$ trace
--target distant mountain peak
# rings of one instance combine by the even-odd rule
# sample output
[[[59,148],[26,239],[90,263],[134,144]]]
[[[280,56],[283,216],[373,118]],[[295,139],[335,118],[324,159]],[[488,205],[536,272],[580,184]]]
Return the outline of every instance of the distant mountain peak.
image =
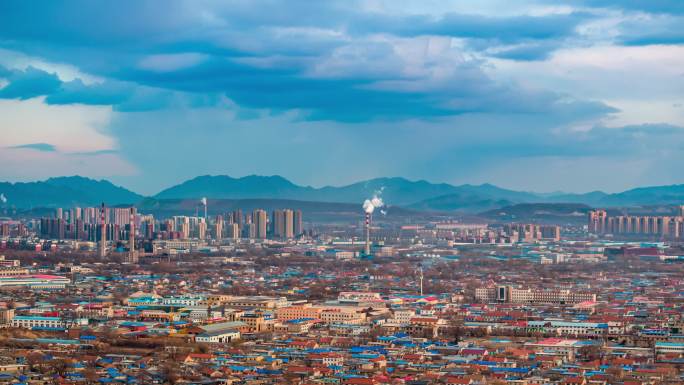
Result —
[[[194,177],[164,190],[150,198],[161,199],[197,199],[204,197],[211,199],[271,199],[360,204],[381,188],[384,202],[391,206],[399,206],[441,211],[466,211],[471,212],[509,205],[529,203],[584,204],[596,207],[621,207],[651,205],[684,205],[684,184],[636,188],[611,195],[597,190],[585,194],[563,193],[537,193],[505,189],[490,183],[453,185],[446,183],[433,183],[423,179],[413,180],[399,176],[374,178],[342,186],[328,186],[317,188],[295,184],[281,175],[259,175],[253,174],[240,177],[207,174]],[[105,179],[98,180],[78,175],[53,177],[42,181],[22,183],[0,183],[0,192],[10,199],[8,204],[20,207],[46,206],[50,207],[97,204],[104,200],[108,204],[128,204],[140,201],[143,197]]]
[[[7,204],[19,207],[61,207],[98,205],[103,201],[110,205],[125,204],[134,204],[144,197],[124,188],[113,184],[107,180],[97,180],[77,175],[72,176],[52,177],[42,181],[24,183],[20,182],[14,183],[0,183],[0,190],[8,199]]]

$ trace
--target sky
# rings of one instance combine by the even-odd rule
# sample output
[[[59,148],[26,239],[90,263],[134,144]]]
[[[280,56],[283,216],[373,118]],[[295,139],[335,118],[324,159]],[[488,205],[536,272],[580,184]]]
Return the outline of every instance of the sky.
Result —
[[[454,0],[279,1],[269,0],[197,0],[41,1],[3,0],[0,9],[0,181],[27,181],[76,174],[114,182],[146,195],[199,175],[281,175],[296,183],[315,186],[342,185],[375,177],[394,176],[448,183],[491,183],[518,190],[584,192],[598,189],[611,192],[639,186],[684,183],[684,2],[680,0],[572,0],[568,1]]]

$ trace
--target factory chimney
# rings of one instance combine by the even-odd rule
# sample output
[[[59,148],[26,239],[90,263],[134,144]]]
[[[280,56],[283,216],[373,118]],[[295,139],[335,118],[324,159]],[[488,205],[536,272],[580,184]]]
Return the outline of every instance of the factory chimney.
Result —
[[[421,265],[420,270],[420,277],[419,275],[420,283],[420,295],[422,296],[424,295],[423,286],[424,275],[423,272],[423,268]]]
[[[366,236],[365,249],[364,251],[366,256],[371,256],[370,243],[370,235],[371,217],[373,212],[376,208],[380,208],[384,206],[384,202],[382,200],[378,195],[382,190],[376,193],[371,199],[366,199],[362,206],[364,210],[365,214],[365,226]]]
[[[368,256],[370,255],[370,222],[371,214],[368,212],[366,212],[365,217],[365,228],[366,232],[365,247],[365,255]]]
[[[106,232],[105,209],[104,201],[101,206],[100,226],[101,228],[101,237],[99,247],[98,255],[100,259],[104,259],[106,256]]]
[[[138,253],[135,248],[135,227],[136,211],[135,207],[130,207],[129,234],[129,244],[128,263],[138,263]]]

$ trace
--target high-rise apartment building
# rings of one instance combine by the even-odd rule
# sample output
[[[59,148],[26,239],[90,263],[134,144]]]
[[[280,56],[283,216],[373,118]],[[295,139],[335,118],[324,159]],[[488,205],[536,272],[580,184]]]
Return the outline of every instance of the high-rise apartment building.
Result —
[[[303,224],[303,220],[302,211],[300,210],[295,210],[294,213],[293,226],[294,236],[297,237],[303,234],[304,233]]]
[[[196,229],[197,238],[201,240],[205,240],[206,239],[207,231],[207,222],[203,219],[205,218],[199,218],[199,221],[198,221],[196,226],[197,230]]]
[[[284,209],[280,210],[274,210],[272,214],[272,233],[275,238],[284,239],[290,239],[294,238],[295,233],[294,226],[294,211],[290,209]]]
[[[214,228],[214,238],[217,240],[221,240],[223,237],[224,230],[223,229],[224,225],[223,216],[219,215],[215,217]]]
[[[593,210],[589,212],[589,222],[588,224],[589,228],[589,232],[594,233],[600,233],[598,234],[604,233],[606,228],[607,222],[607,212],[604,210]]]
[[[99,223],[99,215],[98,211],[96,207],[86,207],[83,211],[83,218],[85,223],[88,224],[95,224]]]
[[[238,210],[233,211],[232,219],[234,220],[231,222],[237,224],[240,231],[241,231],[244,224],[244,217],[241,209],[236,209]]]
[[[80,207],[74,207],[74,208],[70,210],[69,219],[71,224],[73,224],[77,221],[82,219],[82,211]]]
[[[255,226],[255,234],[254,238],[261,239],[267,239],[267,223],[268,217],[266,211],[259,209],[254,210],[252,217],[252,222]]]
[[[274,210],[272,215],[273,237],[277,238],[286,239],[290,239],[294,238],[294,211],[287,209],[282,210]]]
[[[612,216],[608,216],[605,210],[593,210],[588,213],[588,228],[590,233],[602,235],[604,234],[621,235],[642,235],[652,237],[675,239],[684,237],[684,215],[668,216],[634,216],[628,215]],[[677,212],[679,214],[683,214],[684,206],[679,206]]]
[[[542,225],[544,226],[540,226],[540,231],[542,239],[547,240],[560,241],[560,226],[550,225]]]
[[[113,211],[113,223],[118,226],[123,227],[129,224],[130,220],[130,208],[114,208]]]
[[[237,223],[233,223],[226,225],[226,233],[227,237],[233,240],[236,240],[240,238],[240,234],[239,227]]]
[[[3,237],[11,235],[10,234],[10,227],[9,223],[2,223],[0,226],[0,236],[4,236]]]
[[[283,237],[286,239],[290,239],[294,238],[294,213],[292,209],[283,210],[283,217],[284,221],[283,228]]]
[[[251,223],[245,223],[241,231],[243,237],[246,238],[253,239],[257,238],[256,224],[249,222]],[[252,220],[250,219],[249,219],[250,222]],[[251,218],[251,216],[247,217]]]
[[[284,235],[284,210],[277,209],[272,212],[272,218],[271,222],[272,230],[272,234],[274,238],[282,238]]]

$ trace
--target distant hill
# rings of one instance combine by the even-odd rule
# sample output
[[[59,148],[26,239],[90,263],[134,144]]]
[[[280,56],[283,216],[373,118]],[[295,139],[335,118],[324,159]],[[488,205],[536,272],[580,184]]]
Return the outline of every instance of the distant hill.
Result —
[[[603,200],[611,195],[600,191],[591,192],[582,194],[562,193],[553,194],[542,196],[544,197],[543,201],[553,203],[581,203],[596,206],[600,206]]]
[[[596,191],[583,194],[561,193],[537,193],[504,189],[491,184],[471,185],[453,185],[445,183],[433,183],[423,180],[414,181],[399,177],[377,178],[342,186],[329,186],[318,188],[298,185],[280,176],[260,176],[254,175],[238,178],[222,175],[207,175],[194,178],[163,190],[151,198],[159,200],[183,200],[196,201],[204,197],[211,199],[234,200],[262,199],[267,200],[290,200],[316,202],[335,202],[353,205],[356,209],[368,198],[379,192],[386,204],[420,211],[474,213],[525,203],[576,204],[607,208],[674,205],[684,204],[684,185],[643,187],[612,194]],[[106,181],[73,176],[53,178],[44,181],[24,183],[0,183],[0,190],[10,201],[5,204],[21,208],[84,205],[95,205],[102,201],[110,205],[136,203],[144,198],[140,195]]]
[[[61,207],[97,205],[105,201],[108,205],[125,204],[130,204],[140,201],[143,197],[124,188],[105,180],[95,180],[78,176],[57,177],[37,182],[16,183],[0,182],[0,191],[7,199],[5,205],[23,208],[38,207]]]
[[[654,205],[661,205],[665,204],[678,205],[684,204],[684,183],[679,185],[657,186],[636,188],[619,193],[606,195],[598,203],[602,206],[631,206]]]
[[[435,184],[423,180],[411,181],[404,178],[378,178],[338,187],[327,186],[320,188],[314,188],[307,186],[299,186],[279,176],[253,176],[234,178],[227,176],[201,176],[164,190],[154,197],[160,199],[185,199],[206,197],[216,199],[251,199],[258,198],[281,199],[293,199],[314,201],[355,203],[360,204],[366,199],[377,193],[381,193],[383,200],[394,205],[408,206],[433,198],[453,194],[474,196],[473,200],[478,200],[475,196],[480,195],[482,200],[489,199],[507,201],[532,201],[536,199],[536,194],[503,189],[489,184],[456,186],[444,183]]]
[[[261,198],[278,199],[294,199],[313,190],[312,188],[299,186],[280,176],[258,176],[254,175],[241,178],[233,178],[225,175],[215,176],[204,175],[194,178],[166,189],[153,197],[159,199],[199,199],[203,197],[214,199],[257,199]]]
[[[513,204],[510,200],[499,199],[486,195],[482,195],[475,193],[454,193],[431,198],[409,205],[409,208],[422,211],[438,211],[445,212],[454,211],[471,213],[494,209]]]
[[[293,199],[314,201],[356,203],[360,205],[365,200],[381,190],[384,199],[396,205],[402,205],[454,191],[455,187],[447,184],[434,184],[424,181],[413,182],[402,178],[379,178],[340,187],[332,187],[314,188],[306,186],[299,186],[280,176],[259,176],[253,175],[240,178],[234,178],[227,176],[210,176],[206,175],[195,178],[164,190],[154,197],[160,199],[184,199],[205,197],[215,199],[256,199],[260,198],[277,199]]]
[[[338,201],[345,202],[361,202],[381,191],[382,199],[395,205],[407,205],[424,199],[454,192],[456,188],[451,185],[443,183],[435,184],[423,180],[415,181],[410,181],[404,178],[393,177],[395,178],[377,178],[339,187],[334,187],[328,186],[315,190],[314,199],[317,200]]]
[[[573,203],[522,203],[499,208],[482,212],[478,216],[491,220],[521,222],[550,223],[582,223],[586,222],[586,214],[592,208],[588,205]]]

